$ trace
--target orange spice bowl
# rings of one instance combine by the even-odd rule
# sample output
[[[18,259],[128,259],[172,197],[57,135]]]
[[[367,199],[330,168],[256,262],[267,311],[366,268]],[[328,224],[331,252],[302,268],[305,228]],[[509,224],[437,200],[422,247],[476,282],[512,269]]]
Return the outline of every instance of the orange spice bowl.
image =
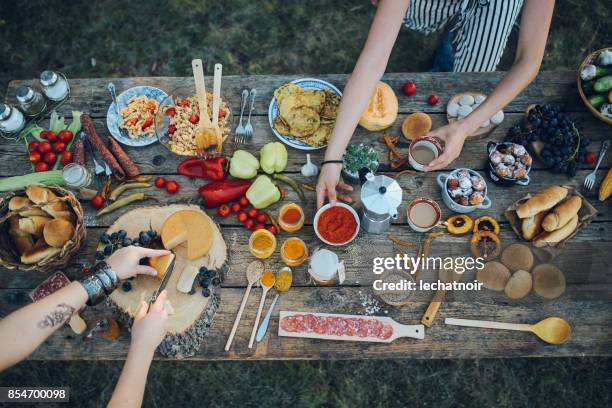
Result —
[[[337,202],[334,206],[328,203],[320,208],[317,212],[314,217],[313,223],[313,227],[318,238],[323,242],[328,245],[335,246],[340,246],[345,245],[349,243],[355,239],[358,234],[360,227],[360,220],[358,215],[356,211],[350,206],[346,204],[341,202]],[[353,217],[356,223],[355,230],[349,239],[345,240],[341,242],[333,242],[325,238],[319,228],[319,221],[322,215],[327,211],[335,207],[339,207],[348,210]]]
[[[281,229],[287,232],[291,233],[296,232],[302,228],[304,224],[305,218],[304,213],[302,209],[298,204],[292,203],[287,203],[282,206],[279,212],[278,222]],[[291,212],[296,212],[296,210],[299,214],[299,218],[296,220],[286,220],[286,216]]]

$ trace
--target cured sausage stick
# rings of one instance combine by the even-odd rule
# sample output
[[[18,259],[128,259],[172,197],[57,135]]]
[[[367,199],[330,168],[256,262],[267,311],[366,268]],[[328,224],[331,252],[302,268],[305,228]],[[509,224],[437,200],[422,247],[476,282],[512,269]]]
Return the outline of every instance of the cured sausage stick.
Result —
[[[134,177],[140,175],[140,171],[138,167],[125,151],[122,148],[116,140],[109,136],[108,141],[108,146],[110,150],[114,156],[119,162],[125,173],[129,177]]]
[[[126,175],[123,169],[111,152],[106,146],[102,140],[98,135],[94,126],[92,119],[89,115],[85,113],[81,115],[81,122],[84,130],[88,136],[90,141],[96,149],[102,156],[103,160],[109,165],[115,177],[119,180],[125,179]]]

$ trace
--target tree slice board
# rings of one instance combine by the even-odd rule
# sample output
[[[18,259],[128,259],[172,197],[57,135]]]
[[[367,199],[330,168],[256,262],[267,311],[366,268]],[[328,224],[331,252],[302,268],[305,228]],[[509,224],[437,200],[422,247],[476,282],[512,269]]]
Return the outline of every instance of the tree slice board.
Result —
[[[498,126],[491,123],[488,127],[479,127],[476,131],[471,134],[467,136],[466,140],[476,140],[481,139],[485,137],[493,130]],[[447,105],[454,102],[458,104],[461,97],[465,95],[470,95],[475,96],[479,95],[487,97],[487,95],[481,92],[473,91],[464,91],[466,92],[459,93],[451,97]],[[447,114],[447,119],[449,123],[454,123],[459,119],[456,117],[452,117]]]
[[[281,311],[279,315],[279,323],[278,336],[291,337],[307,338],[329,340],[390,343],[398,338],[403,337],[409,337],[417,339],[424,339],[425,330],[423,324],[413,325],[405,325],[398,323],[389,317],[336,314],[322,313],[295,312],[291,311]],[[318,333],[311,328],[310,331],[303,330],[297,331],[289,331],[284,329],[283,319],[290,317],[295,318],[297,315],[314,317],[316,319],[327,318],[328,323],[331,318],[352,320],[355,322],[367,321],[365,322],[377,321],[381,323],[386,327],[391,327],[393,333],[387,338],[382,338],[368,334],[360,336],[358,334],[352,335],[338,335],[322,333]]]
[[[210,270],[215,270],[220,279],[226,273],[228,254],[226,244],[221,234],[219,226],[196,205],[171,205],[156,207],[146,207],[133,210],[120,217],[107,231],[109,234],[124,229],[129,237],[135,237],[142,231],[153,229],[159,233],[166,218],[177,211],[192,210],[200,212],[210,220],[214,237],[212,245],[207,255],[192,261],[187,260],[187,244],[181,244],[172,250],[176,255],[174,271],[167,284],[167,298],[174,312],[168,316],[169,333],[160,346],[160,352],[167,356],[184,357],[192,355],[198,350],[201,341],[211,323],[218,304],[218,298],[215,293],[215,288],[211,285],[211,297],[204,297],[199,290],[192,295],[179,292],[176,286],[182,271],[189,266],[199,268],[204,266]],[[161,281],[155,277],[140,275],[131,280],[132,289],[126,292],[119,288],[108,297],[108,304],[119,313],[119,320],[131,327],[131,323],[140,306],[140,300],[147,302]]]

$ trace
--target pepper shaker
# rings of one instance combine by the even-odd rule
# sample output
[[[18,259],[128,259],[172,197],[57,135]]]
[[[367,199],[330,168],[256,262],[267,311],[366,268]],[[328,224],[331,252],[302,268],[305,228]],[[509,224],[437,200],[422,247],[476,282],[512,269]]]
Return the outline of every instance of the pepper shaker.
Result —
[[[41,93],[35,90],[28,86],[22,85],[16,89],[16,98],[22,111],[24,112],[26,116],[35,116],[41,113],[45,109],[46,105],[45,99]]]

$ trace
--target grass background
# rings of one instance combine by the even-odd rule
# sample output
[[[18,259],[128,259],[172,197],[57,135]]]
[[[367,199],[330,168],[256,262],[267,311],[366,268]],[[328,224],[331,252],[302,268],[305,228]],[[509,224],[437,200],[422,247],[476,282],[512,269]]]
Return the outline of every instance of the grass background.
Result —
[[[189,0],[128,2],[111,0],[83,1],[36,0],[16,1],[0,0],[0,97],[4,95],[8,80],[35,77],[45,68],[59,69],[71,77],[149,76],[189,76],[192,56],[203,56],[208,63],[223,62],[225,74],[286,74],[349,73],[364,41],[374,11],[367,0],[313,0],[309,1],[275,0]],[[243,362],[154,362],[149,375],[144,406],[321,406],[330,407],[419,405],[424,406],[612,406],[612,359],[515,359],[451,361],[344,361],[259,363]],[[574,69],[589,51],[612,44],[610,0],[564,0],[558,2],[543,64],[545,70]],[[71,386],[73,406],[104,406],[109,399],[122,366],[122,362],[44,362],[26,361],[0,375],[0,386]],[[438,35],[425,36],[404,30],[399,37],[388,67],[389,72],[425,71],[430,66]],[[511,65],[516,37],[515,31],[499,68],[506,69]]]

